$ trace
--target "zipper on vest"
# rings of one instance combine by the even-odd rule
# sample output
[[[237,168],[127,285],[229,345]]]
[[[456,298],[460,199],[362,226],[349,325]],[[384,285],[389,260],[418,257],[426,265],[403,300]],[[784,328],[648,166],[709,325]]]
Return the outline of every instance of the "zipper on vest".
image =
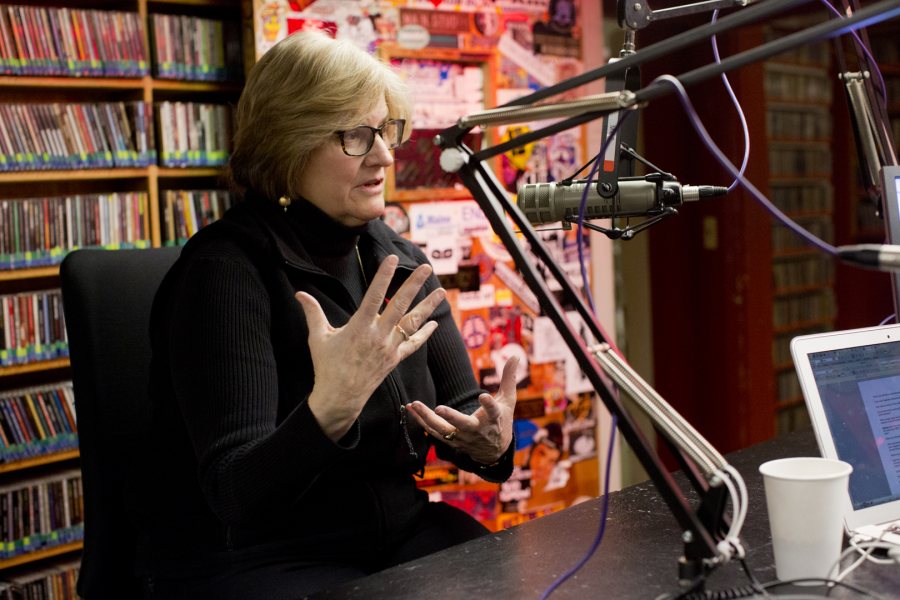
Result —
[[[404,435],[409,451],[411,457],[418,459],[418,455],[413,446],[413,444],[409,435],[407,423],[407,410],[405,406],[401,404],[400,407],[400,425]]]
[[[411,440],[408,429],[408,423],[407,410],[401,401],[401,396],[392,372],[388,378],[393,388],[399,409],[400,425],[403,434],[409,451],[409,455],[415,459],[418,459],[418,455]]]

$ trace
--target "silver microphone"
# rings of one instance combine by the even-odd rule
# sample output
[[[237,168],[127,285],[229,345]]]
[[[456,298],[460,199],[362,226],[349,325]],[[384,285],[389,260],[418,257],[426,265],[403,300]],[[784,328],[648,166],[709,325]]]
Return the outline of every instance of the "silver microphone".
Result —
[[[680,205],[685,202],[727,194],[727,188],[716,186],[702,186],[682,185],[678,182],[666,181],[659,186],[654,182],[643,180],[619,180],[618,191],[613,197],[605,198],[596,191],[596,182],[591,182],[584,213],[584,220],[618,217],[653,216],[660,214],[667,207]],[[579,180],[567,184],[554,182],[523,185],[518,191],[517,204],[531,224],[535,225],[565,221],[577,220],[583,192],[587,181]]]

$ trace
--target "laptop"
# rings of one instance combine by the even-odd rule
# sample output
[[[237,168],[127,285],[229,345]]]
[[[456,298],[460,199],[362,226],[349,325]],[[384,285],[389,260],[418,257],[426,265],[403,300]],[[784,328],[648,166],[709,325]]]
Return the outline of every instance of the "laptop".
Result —
[[[849,496],[844,513],[848,535],[900,543],[900,324],[801,336],[792,339],[791,352],[818,444],[823,457],[842,460],[854,466],[849,483]]]

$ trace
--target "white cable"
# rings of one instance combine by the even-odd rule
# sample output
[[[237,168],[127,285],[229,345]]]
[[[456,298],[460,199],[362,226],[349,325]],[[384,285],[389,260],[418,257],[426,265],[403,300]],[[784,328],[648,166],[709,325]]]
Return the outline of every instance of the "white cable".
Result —
[[[741,499],[741,504],[734,517],[737,521],[734,525],[735,535],[739,536],[745,521],[748,510],[749,502],[749,496],[745,482],[743,478],[740,474],[731,464],[725,466],[726,473],[728,473],[737,485]]]
[[[728,532],[716,545],[719,555],[713,562],[727,562],[735,556],[745,557],[745,550],[740,540],[740,533],[746,518],[749,502],[746,484],[741,476],[696,430],[624,361],[606,344],[599,344],[589,348],[605,373],[615,381],[621,391],[625,391],[672,441],[676,443],[705,468],[711,486],[725,485],[730,497],[732,508],[732,519]]]
[[[880,549],[887,551],[889,556],[894,552],[900,552],[900,545],[894,542],[883,540],[881,537],[871,540],[860,542],[859,536],[853,536],[849,542],[853,549],[861,553],[870,547],[872,551]],[[875,564],[886,565],[895,564],[896,560],[892,558],[880,558],[871,556],[871,551],[867,560]]]
[[[589,349],[600,364],[606,374],[614,380],[638,405],[653,421],[664,435],[688,453],[701,467],[708,476],[728,462],[678,413],[667,403],[624,361],[606,344],[598,344]]]
[[[891,551],[900,547],[895,543],[883,541],[880,537],[871,541],[859,543],[859,536],[854,536],[849,539],[850,546],[842,552],[837,562],[828,573],[836,571],[840,572],[833,579],[838,582],[842,581],[845,577],[856,569],[863,563],[867,561],[877,564],[893,564],[896,562],[891,559],[883,559],[872,556],[873,552],[880,549]],[[842,561],[854,552],[858,552],[860,555],[854,562],[842,571],[840,571],[840,567]]]
[[[740,514],[744,512],[745,504],[740,496],[730,475],[720,470],[716,470],[715,475],[728,490],[731,498],[732,508],[732,521],[728,532],[722,540],[718,542],[716,547],[719,552],[718,562],[729,562],[736,554],[738,558],[744,558],[745,551],[739,537],[742,518]]]

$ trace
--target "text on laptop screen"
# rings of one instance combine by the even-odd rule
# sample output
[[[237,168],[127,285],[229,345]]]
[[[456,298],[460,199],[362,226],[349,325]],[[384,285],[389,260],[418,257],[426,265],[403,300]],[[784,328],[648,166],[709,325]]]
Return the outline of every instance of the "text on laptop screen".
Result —
[[[850,497],[855,510],[900,499],[900,342],[889,342],[814,353],[809,354],[810,364],[839,458],[851,464],[854,468],[850,481]]]

